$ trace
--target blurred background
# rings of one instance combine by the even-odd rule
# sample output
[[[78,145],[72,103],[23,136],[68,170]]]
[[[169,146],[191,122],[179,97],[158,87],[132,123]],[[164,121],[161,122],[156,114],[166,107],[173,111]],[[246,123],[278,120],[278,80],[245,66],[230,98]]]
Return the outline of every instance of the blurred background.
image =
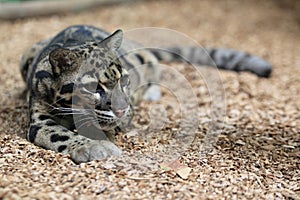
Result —
[[[16,19],[20,18],[31,17],[44,16],[54,14],[59,14],[71,12],[78,12],[93,8],[102,7],[110,5],[122,4],[127,3],[136,3],[142,1],[148,1],[146,0],[87,0],[83,1],[77,0],[0,0],[0,18],[5,19]],[[270,0],[268,1],[276,5],[280,8],[292,13],[299,19],[300,4],[298,0]],[[211,1],[212,6],[217,3],[220,3],[217,1]],[[186,1],[187,5],[190,0]],[[177,0],[174,0],[175,4]],[[240,3],[244,2],[241,0]],[[162,0],[155,0],[160,1]]]

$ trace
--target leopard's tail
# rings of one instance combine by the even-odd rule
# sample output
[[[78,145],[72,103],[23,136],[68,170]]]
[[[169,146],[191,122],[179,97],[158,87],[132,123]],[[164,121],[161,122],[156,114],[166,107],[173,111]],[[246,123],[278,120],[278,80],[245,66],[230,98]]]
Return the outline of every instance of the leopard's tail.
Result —
[[[230,49],[214,48],[187,47],[186,47],[169,47],[171,48],[159,49],[151,49],[151,51],[160,61],[171,62],[186,61],[195,64],[211,66],[216,66],[221,69],[237,71],[248,71],[253,73],[261,77],[269,77],[272,71],[272,67],[270,63],[260,57],[243,52]]]

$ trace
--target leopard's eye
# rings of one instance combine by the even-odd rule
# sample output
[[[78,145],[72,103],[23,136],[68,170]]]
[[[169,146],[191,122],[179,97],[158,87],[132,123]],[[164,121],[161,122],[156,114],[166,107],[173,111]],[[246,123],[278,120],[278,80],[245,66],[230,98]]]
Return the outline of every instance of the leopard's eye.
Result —
[[[98,84],[96,89],[96,93],[99,93],[102,98],[106,96],[106,93],[103,87],[99,84]]]

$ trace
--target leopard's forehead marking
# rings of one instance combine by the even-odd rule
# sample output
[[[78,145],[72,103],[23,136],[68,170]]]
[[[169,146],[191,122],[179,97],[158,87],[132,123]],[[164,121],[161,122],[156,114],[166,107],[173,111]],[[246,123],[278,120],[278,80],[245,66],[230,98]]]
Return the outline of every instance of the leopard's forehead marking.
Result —
[[[70,48],[71,49],[74,51],[79,52],[79,54],[83,55],[83,61],[85,65],[86,67],[87,65],[90,69],[92,68],[103,69],[107,69],[105,68],[109,67],[110,63],[114,61],[117,56],[117,54],[107,49],[97,45],[97,43],[93,42],[92,43],[78,46]]]
[[[74,50],[84,53],[88,52],[88,56],[83,56],[85,57],[78,71],[77,79],[76,80],[82,84],[88,84],[92,82],[96,82],[100,81],[101,83],[116,82],[122,75],[123,71],[117,58],[115,53],[107,50],[107,49],[92,45],[94,49],[91,49],[91,46],[82,46],[78,47]]]

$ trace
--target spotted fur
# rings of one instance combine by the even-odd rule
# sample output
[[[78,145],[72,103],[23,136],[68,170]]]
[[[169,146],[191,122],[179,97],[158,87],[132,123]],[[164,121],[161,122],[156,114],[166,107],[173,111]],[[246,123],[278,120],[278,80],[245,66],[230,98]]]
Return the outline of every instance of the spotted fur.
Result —
[[[73,160],[78,163],[104,158],[113,155],[118,156],[122,153],[113,142],[114,135],[119,129],[129,123],[132,117],[132,105],[137,103],[143,99],[156,100],[160,97],[160,91],[157,85],[151,85],[152,82],[157,82],[159,78],[159,72],[157,65],[160,60],[170,62],[179,61],[185,58],[191,62],[196,64],[213,65],[212,61],[208,59],[209,55],[220,68],[238,71],[250,71],[260,76],[268,77],[271,72],[271,66],[265,61],[255,56],[233,50],[223,49],[206,49],[208,54],[202,49],[195,47],[177,47],[166,49],[169,51],[161,51],[154,49],[141,49],[139,45],[131,41],[123,40],[123,35],[121,29],[110,35],[106,31],[90,26],[79,25],[67,28],[54,37],[37,43],[24,53],[21,63],[22,78],[26,81],[29,106],[30,125],[27,137],[29,141],[41,147],[66,154],[70,154]],[[92,138],[96,135],[93,130],[103,133],[101,138]],[[77,134],[80,129],[88,130],[83,134]],[[139,90],[133,94],[130,93],[140,85]],[[134,48],[139,49],[127,54]],[[93,127],[93,129],[83,129],[87,127]],[[142,65],[147,67],[137,67]]]

